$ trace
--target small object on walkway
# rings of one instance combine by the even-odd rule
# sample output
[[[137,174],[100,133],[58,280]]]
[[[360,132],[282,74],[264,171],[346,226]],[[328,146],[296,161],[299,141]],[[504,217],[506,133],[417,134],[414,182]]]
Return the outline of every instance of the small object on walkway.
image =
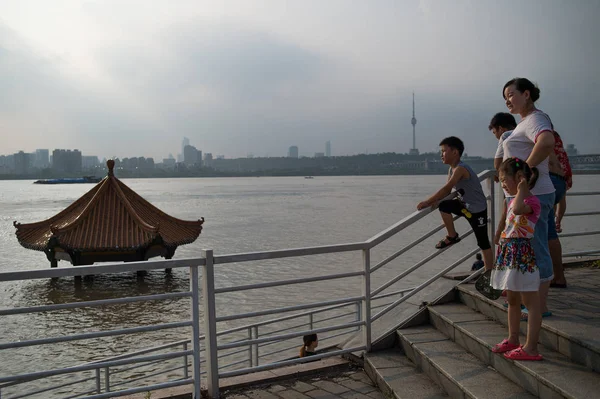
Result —
[[[528,319],[528,311],[526,308],[522,307],[521,320],[522,321],[527,321]],[[542,313],[542,318],[546,318],[552,316],[552,312],[551,311],[547,311]]]
[[[508,352],[504,353],[504,357],[511,360],[522,360],[535,361],[539,361],[543,360],[543,356],[541,354],[533,355],[529,354],[524,350],[522,346],[518,348]]]
[[[492,270],[487,270],[479,277],[475,284],[476,290],[488,298],[494,300],[498,299],[501,296],[502,290],[494,289],[491,285],[491,274]]]
[[[440,249],[442,249],[450,246],[461,241],[458,233],[453,237],[447,236],[436,244],[435,248]]]
[[[492,352],[495,353],[504,353],[518,348],[521,346],[518,344],[513,344],[508,341],[508,339],[504,339],[503,341],[497,344],[492,348]]]

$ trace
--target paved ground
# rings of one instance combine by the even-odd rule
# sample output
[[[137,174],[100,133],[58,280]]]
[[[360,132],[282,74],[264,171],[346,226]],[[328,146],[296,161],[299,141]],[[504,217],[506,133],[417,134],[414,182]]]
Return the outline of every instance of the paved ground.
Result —
[[[273,384],[255,386],[238,390],[233,390],[225,393],[221,396],[228,399],[328,399],[338,398],[351,399],[384,399],[384,397],[378,389],[374,385],[366,374],[360,369],[347,371],[315,377],[308,377],[280,382]]]

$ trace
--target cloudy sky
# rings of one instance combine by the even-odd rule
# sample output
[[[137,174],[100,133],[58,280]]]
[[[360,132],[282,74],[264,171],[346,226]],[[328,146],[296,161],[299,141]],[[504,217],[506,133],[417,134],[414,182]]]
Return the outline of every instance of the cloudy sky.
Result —
[[[578,0],[489,1],[485,0],[297,0],[192,0],[38,0],[0,1],[0,155],[40,148],[78,148],[85,154],[103,157],[151,156],[158,160],[181,151],[181,140],[185,135],[200,150],[228,156],[283,156],[290,145],[299,145],[301,156],[323,151],[325,140],[331,140],[334,155],[389,151],[407,152],[411,145],[411,92],[417,92],[417,147],[422,151],[435,151],[441,137],[455,134],[465,139],[469,155],[492,155],[496,144],[486,127],[492,114],[506,110],[501,95],[502,85],[513,76],[525,76],[538,83],[541,90],[540,108],[549,113],[567,143],[573,143],[584,153],[600,153],[600,22],[600,1]]]

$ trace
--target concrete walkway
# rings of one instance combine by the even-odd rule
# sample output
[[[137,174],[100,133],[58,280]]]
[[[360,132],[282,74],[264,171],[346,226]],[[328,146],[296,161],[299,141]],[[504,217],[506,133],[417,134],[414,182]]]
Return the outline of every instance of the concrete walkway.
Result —
[[[329,399],[337,398],[350,399],[385,399],[363,370],[357,368],[352,370],[334,373],[328,373],[323,375],[283,381],[275,384],[261,385],[225,392],[222,397],[229,399]]]

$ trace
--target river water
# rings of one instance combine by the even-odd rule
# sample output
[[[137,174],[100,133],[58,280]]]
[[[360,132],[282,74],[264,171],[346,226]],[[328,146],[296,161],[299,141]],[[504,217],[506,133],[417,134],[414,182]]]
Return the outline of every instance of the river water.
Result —
[[[178,248],[175,258],[198,257],[201,249],[214,249],[215,255],[364,241],[413,212],[418,202],[444,183],[446,176],[359,176],[305,178],[295,177],[159,179],[128,179],[122,180],[138,193],[165,212],[182,219],[206,218],[204,229],[197,242]],[[189,319],[189,300],[183,299],[60,311],[28,315],[0,317],[0,339],[2,343],[79,333],[185,320]],[[177,269],[169,276],[161,270],[150,272],[143,280],[130,273],[99,276],[78,286],[71,278],[0,283],[0,300],[3,308],[10,308],[182,291],[189,289],[187,270]],[[19,245],[14,234],[13,220],[25,223],[43,220],[59,212],[90,189],[93,185],[35,185],[30,181],[0,181],[0,271],[49,269],[49,263],[42,252],[27,250]],[[78,364],[189,337],[189,328],[156,332],[0,351],[0,375],[4,376]],[[361,270],[361,254],[357,252],[216,266],[217,287]],[[223,315],[360,295],[360,278],[332,282],[320,282],[295,286],[224,294],[217,298],[217,313]],[[373,276],[372,287],[377,287],[432,252],[435,242],[443,236],[441,232],[382,269]],[[469,237],[434,261],[410,275],[392,288],[409,287],[424,280],[474,247],[474,238]],[[440,223],[439,215],[433,214],[374,250],[372,256],[373,264]],[[564,220],[565,231],[595,230],[594,218],[578,217]],[[585,250],[593,244],[594,236],[562,240],[565,251]],[[575,191],[600,187],[600,176],[575,176]],[[569,201],[569,211],[595,210],[593,197],[577,197]],[[456,225],[460,233],[467,229],[467,223],[462,220]],[[219,330],[239,325],[233,323],[219,323]],[[471,260],[458,270],[470,269]],[[69,266],[64,261],[59,267]]]

